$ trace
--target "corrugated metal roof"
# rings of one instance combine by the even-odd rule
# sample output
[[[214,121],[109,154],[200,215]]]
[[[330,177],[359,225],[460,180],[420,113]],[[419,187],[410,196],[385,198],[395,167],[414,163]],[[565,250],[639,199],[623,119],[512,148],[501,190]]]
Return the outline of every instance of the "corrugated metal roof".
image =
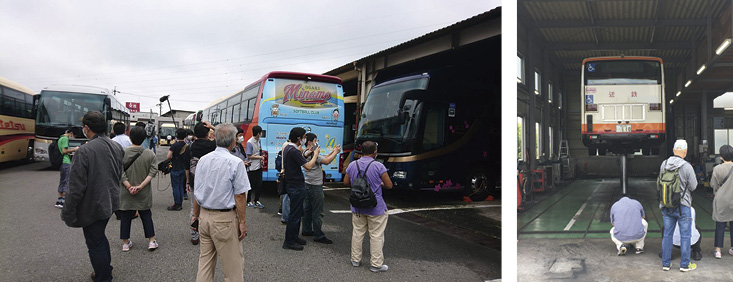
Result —
[[[569,2],[527,2],[523,3],[527,10],[534,20],[590,20],[587,7],[584,2],[573,1]]]
[[[657,1],[651,1],[648,0],[644,1],[602,1],[590,2],[594,12],[597,16],[594,17],[601,20],[610,19],[618,20],[647,19],[653,19],[656,11]]]
[[[354,62],[361,62],[393,52],[406,48],[408,48],[452,32],[456,30],[482,22],[501,17],[501,6],[498,7],[475,16],[438,30],[428,33],[424,35],[370,55],[357,60]],[[324,74],[335,75],[353,69],[353,62],[346,63],[347,64],[324,73]]]

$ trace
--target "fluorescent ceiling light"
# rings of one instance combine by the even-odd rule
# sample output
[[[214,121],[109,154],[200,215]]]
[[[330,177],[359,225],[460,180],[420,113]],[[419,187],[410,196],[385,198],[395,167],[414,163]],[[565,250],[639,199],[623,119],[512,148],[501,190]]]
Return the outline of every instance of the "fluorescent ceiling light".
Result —
[[[673,104],[674,103],[674,99],[672,100],[670,100],[670,104]]]
[[[706,69],[706,65],[704,64],[697,70],[696,74],[699,75]]]
[[[684,86],[686,87],[690,87],[688,86],[691,85],[692,81],[690,80],[688,80],[685,84]]]
[[[681,91],[678,91],[676,94],[676,96],[680,96],[681,95]]]
[[[731,39],[725,39],[721,44],[716,50],[716,54],[718,55],[723,54],[721,53],[727,49],[727,48],[731,43]]]

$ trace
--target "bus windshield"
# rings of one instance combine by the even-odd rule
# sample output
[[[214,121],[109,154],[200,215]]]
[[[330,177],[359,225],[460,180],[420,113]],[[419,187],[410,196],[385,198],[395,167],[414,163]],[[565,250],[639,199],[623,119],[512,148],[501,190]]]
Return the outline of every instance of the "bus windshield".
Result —
[[[406,132],[414,133],[416,131],[408,129],[408,122],[403,123],[400,119],[400,113],[405,109],[412,109],[416,101],[406,100],[403,109],[398,108],[404,92],[411,90],[423,90],[427,88],[428,78],[419,78],[421,79],[408,80],[372,88],[365,103],[361,119],[359,123],[357,138],[384,137],[399,140],[410,137]]]
[[[160,132],[160,136],[163,138],[170,136],[175,139],[176,135],[176,128],[172,127],[162,127]]]
[[[82,126],[82,117],[89,111],[101,111],[104,115],[104,95],[93,95],[81,93],[60,92],[50,91],[43,91],[40,95],[39,103],[38,107],[36,124],[44,126]]]
[[[662,84],[661,66],[660,62],[648,60],[612,60],[610,61],[595,61],[587,62],[584,67],[584,77],[586,85],[641,85]]]

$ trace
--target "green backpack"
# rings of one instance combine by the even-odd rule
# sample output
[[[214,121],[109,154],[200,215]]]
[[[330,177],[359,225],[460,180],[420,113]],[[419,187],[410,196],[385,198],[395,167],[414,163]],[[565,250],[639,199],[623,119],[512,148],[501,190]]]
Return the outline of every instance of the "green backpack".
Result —
[[[661,207],[670,208],[679,208],[683,191],[681,188],[681,180],[679,174],[680,167],[673,170],[667,170],[666,167],[667,160],[664,163],[665,170],[659,174],[657,181],[657,194]]]

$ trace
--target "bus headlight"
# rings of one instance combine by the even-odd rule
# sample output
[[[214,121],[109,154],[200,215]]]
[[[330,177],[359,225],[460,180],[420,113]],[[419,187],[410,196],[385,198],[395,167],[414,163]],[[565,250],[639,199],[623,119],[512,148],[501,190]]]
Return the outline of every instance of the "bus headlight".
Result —
[[[393,175],[393,178],[402,179],[406,179],[407,177],[407,172],[403,171],[395,171]]]

